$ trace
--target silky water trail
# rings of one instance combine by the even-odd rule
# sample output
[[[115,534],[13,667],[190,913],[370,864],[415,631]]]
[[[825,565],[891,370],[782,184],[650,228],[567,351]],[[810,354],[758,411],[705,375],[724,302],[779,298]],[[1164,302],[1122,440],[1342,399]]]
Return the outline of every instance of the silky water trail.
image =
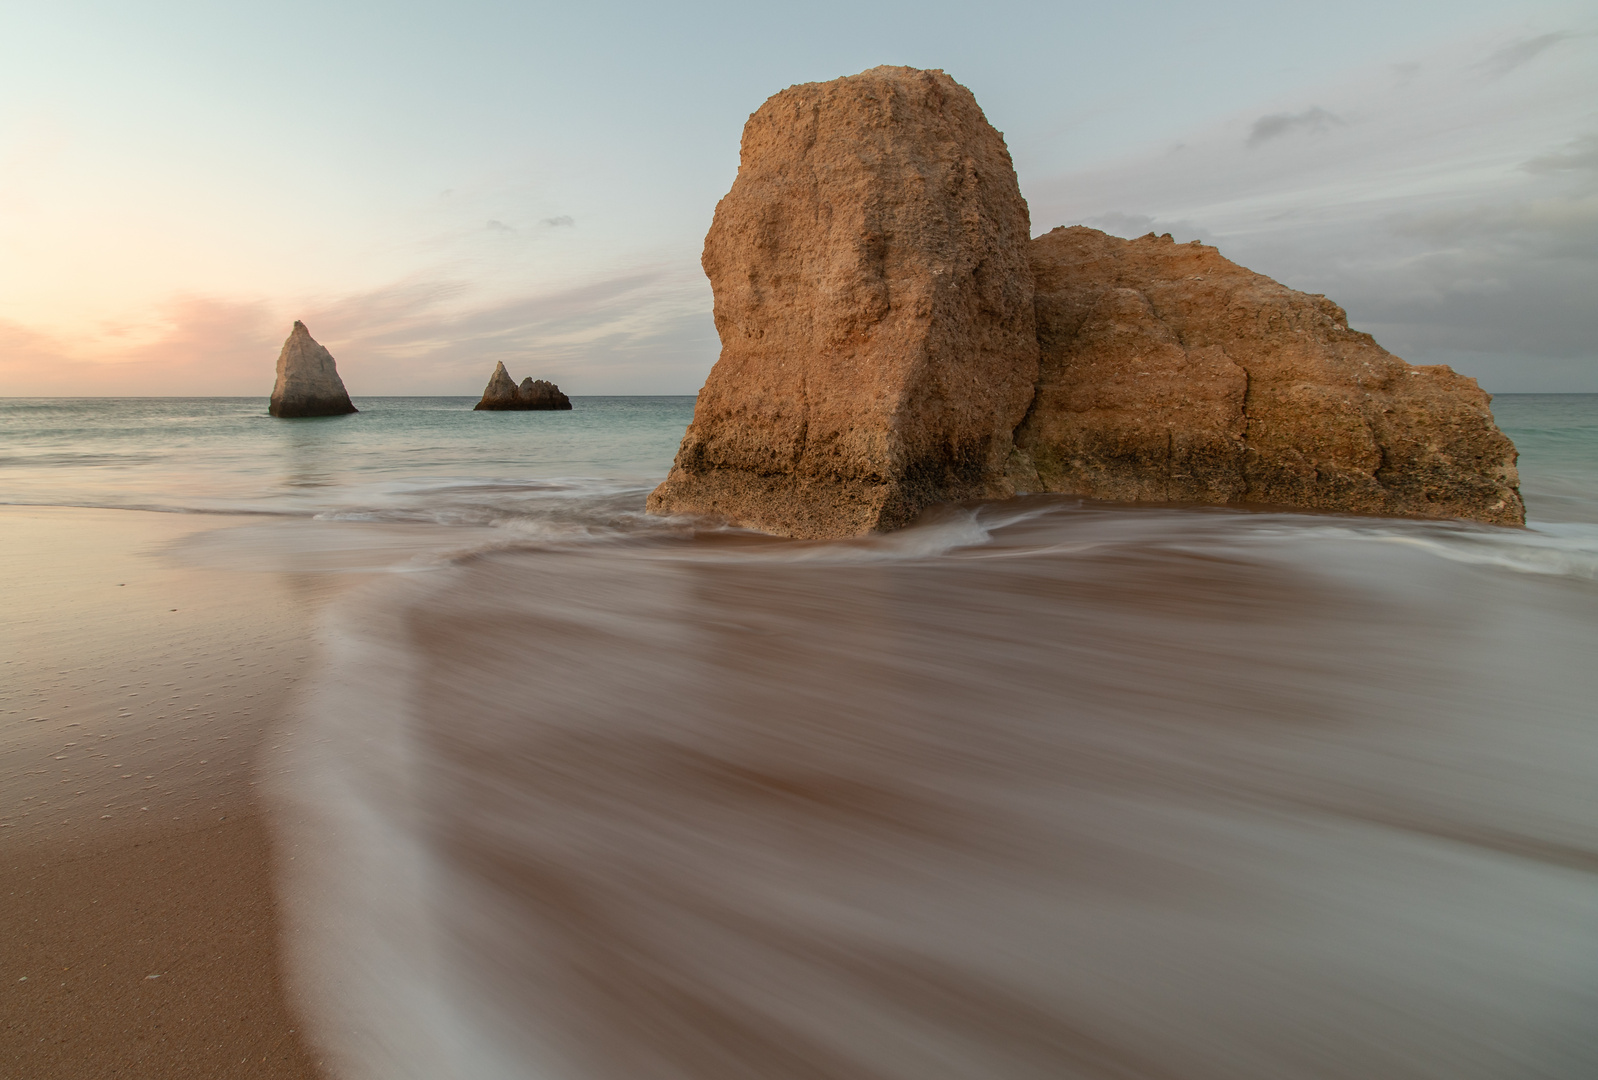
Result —
[[[347,1077],[1173,1077],[1584,1077],[1598,1074],[1598,670],[1590,661],[1598,614],[1597,472],[1577,452],[1549,474],[1557,511],[1528,530],[1215,509],[1126,508],[1052,497],[937,509],[906,531],[849,542],[799,543],[600,512],[588,529],[487,546],[351,597],[323,625],[324,667],[279,756],[268,764],[288,852],[292,971],[324,1045]]]
[[[1121,507],[1053,496],[935,510],[907,531],[855,541],[803,544],[643,515],[642,497],[667,466],[692,400],[576,402],[573,414],[479,421],[460,400],[362,401],[358,417],[262,427],[203,405],[155,404],[146,424],[90,419],[74,447],[0,447],[0,499],[254,512],[257,523],[198,534],[167,557],[213,567],[370,572],[322,618],[317,669],[261,769],[277,823],[292,988],[339,1077],[1585,1077],[1598,1073],[1598,727],[1591,645],[1598,622],[1598,397],[1504,398],[1494,411],[1521,449],[1528,529],[1220,509]]]

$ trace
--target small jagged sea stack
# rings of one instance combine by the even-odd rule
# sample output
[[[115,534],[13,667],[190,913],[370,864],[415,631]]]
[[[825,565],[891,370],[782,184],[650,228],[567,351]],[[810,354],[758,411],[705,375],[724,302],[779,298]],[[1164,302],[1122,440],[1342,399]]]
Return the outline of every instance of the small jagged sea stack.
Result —
[[[721,355],[700,395],[670,475],[648,498],[651,512],[709,514],[769,532],[798,537],[836,537],[898,527],[935,501],[1008,494],[1004,470],[1012,435],[1034,392],[1037,352],[1028,256],[1029,218],[1003,138],[986,120],[970,92],[941,71],[881,66],[851,77],[792,87],[770,98],[745,124],[737,179],[716,210],[701,261],[712,287]]]
[[[1350,329],[1344,310],[1323,296],[1300,293],[1224,259],[1213,246],[1174,243],[1169,235],[1125,240],[1085,227],[1058,228],[1031,243],[1042,366],[1035,401],[1016,435],[1012,479],[1020,489],[1057,491],[1115,500],[1265,504],[1388,516],[1462,518],[1497,524],[1523,524],[1514,444],[1495,427],[1487,396],[1472,380],[1442,366],[1412,366],[1386,352],[1367,334]]]
[[[269,411],[271,416],[285,418],[317,417],[357,413],[337,372],[334,359],[327,349],[314,340],[302,322],[296,320],[277,360],[275,385],[270,398]]]
[[[522,408],[536,410],[570,410],[572,406],[569,398],[554,384],[546,380],[536,380],[528,377],[523,379],[518,388],[518,396]]]
[[[572,408],[569,398],[552,383],[528,377],[518,386],[505,369],[503,362],[498,362],[480,401],[474,406],[474,410],[498,411],[503,410],[568,410]]]

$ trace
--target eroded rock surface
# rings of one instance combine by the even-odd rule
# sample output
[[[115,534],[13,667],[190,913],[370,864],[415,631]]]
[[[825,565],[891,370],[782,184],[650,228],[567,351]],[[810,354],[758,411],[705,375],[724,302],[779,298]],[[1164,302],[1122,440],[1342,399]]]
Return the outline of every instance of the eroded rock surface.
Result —
[[[537,380],[527,377],[519,384],[518,393],[521,408],[528,409],[559,410],[571,410],[570,399],[554,384],[545,380]]]
[[[495,368],[480,400],[474,407],[475,410],[506,410],[519,408],[519,395],[517,385],[507,372],[503,362],[497,362]]]
[[[1466,518],[1498,524],[1523,523],[1514,445],[1494,425],[1487,396],[1473,381],[1443,366],[1413,367],[1383,350],[1368,334],[1349,329],[1344,311],[1326,297],[1297,292],[1229,261],[1210,246],[1174,243],[1169,236],[1124,240],[1087,227],[1057,228],[1031,244],[1041,361],[1036,399],[1017,433],[1012,478],[1020,487],[1123,500],[1266,504],[1392,516]]]
[[[571,410],[570,399],[553,383],[528,377],[518,386],[505,369],[503,362],[498,362],[480,401],[474,406],[474,410]]]
[[[722,346],[668,478],[648,499],[651,511],[714,513],[732,522],[794,537],[839,537],[903,525],[930,502],[1009,493],[1004,471],[1013,432],[1033,395],[1038,355],[1028,257],[1029,218],[1003,138],[987,122],[969,91],[942,72],[882,66],[851,77],[791,87],[768,100],[745,125],[738,178],[717,208],[701,261],[713,288],[715,320]]]
[[[357,413],[337,372],[334,360],[328,350],[313,339],[302,322],[296,320],[277,360],[276,379],[269,405],[270,416],[286,418],[314,417]]]

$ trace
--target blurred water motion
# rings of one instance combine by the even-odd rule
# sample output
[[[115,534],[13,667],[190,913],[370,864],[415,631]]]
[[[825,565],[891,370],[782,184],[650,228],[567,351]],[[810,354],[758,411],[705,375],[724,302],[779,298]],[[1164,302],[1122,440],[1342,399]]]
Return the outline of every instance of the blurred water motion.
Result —
[[[491,551],[437,573],[394,577],[339,608],[327,630],[327,668],[271,769],[282,818],[295,984],[340,1075],[351,1077],[724,1078],[1473,1078],[1598,1077],[1598,666],[1592,662],[1598,600],[1588,556],[1520,531],[1218,511],[1117,510],[1038,498],[998,507],[952,508],[899,535],[815,546],[718,533]]]

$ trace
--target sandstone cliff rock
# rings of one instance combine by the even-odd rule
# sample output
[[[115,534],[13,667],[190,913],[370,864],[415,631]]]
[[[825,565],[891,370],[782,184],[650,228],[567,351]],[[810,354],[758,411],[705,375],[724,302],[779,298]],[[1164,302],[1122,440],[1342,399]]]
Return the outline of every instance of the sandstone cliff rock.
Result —
[[[1009,493],[1004,471],[1013,432],[1032,397],[1037,368],[1027,212],[1002,135],[989,125],[969,91],[942,72],[882,66],[848,78],[792,87],[770,98],[746,123],[737,180],[718,206],[702,255],[722,347],[668,478],[649,498],[650,511],[713,513],[735,523],[795,537],[838,537],[904,525],[929,502]]]
[[[491,377],[479,402],[474,406],[474,410],[507,410],[520,408],[518,386],[507,372],[503,362],[497,362]]]
[[[518,393],[521,408],[544,410],[571,410],[570,399],[554,384],[545,380],[537,380],[527,377],[519,384]]]
[[[498,362],[480,401],[474,406],[474,410],[571,410],[570,399],[552,383],[528,377],[518,386],[506,371],[503,362]]]
[[[1019,487],[1123,500],[1266,504],[1391,516],[1467,518],[1497,524],[1523,523],[1514,445],[1494,425],[1486,393],[1447,367],[1413,367],[1383,350],[1369,335],[1349,329],[1344,311],[1325,297],[1297,292],[1224,259],[1214,248],[1153,236],[1127,241],[1086,227],[1058,228],[1031,243],[1041,365],[1036,397],[1016,436],[1010,476]]]
[[[314,340],[302,322],[296,320],[277,360],[276,379],[269,406],[270,416],[286,418],[312,417],[357,413],[337,372],[334,360],[329,351]]]

